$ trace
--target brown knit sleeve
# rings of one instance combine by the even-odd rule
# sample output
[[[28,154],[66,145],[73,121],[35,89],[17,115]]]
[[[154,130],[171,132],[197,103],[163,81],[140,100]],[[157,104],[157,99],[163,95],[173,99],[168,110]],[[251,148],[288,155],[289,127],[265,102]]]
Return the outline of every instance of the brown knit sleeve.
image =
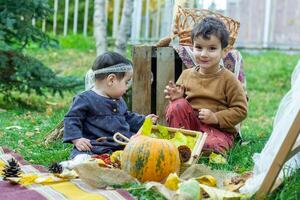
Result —
[[[177,85],[179,85],[183,84],[184,86],[185,82],[186,76],[188,72],[189,69],[185,69],[187,70],[182,71],[181,75],[179,77],[176,82]]]
[[[215,114],[219,122],[220,129],[224,129],[233,128],[238,124],[245,119],[247,115],[248,107],[246,97],[246,95],[243,89],[241,84],[233,74],[226,73],[225,84],[225,91],[227,100],[228,108],[224,110],[216,112]]]

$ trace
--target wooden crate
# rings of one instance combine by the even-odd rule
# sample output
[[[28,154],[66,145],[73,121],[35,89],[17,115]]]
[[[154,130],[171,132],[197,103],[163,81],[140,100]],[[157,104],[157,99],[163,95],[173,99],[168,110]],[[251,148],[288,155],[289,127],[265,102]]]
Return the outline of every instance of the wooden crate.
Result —
[[[194,147],[192,150],[191,158],[185,164],[184,162],[185,166],[189,166],[197,163],[200,157],[205,141],[207,137],[207,133],[203,132],[195,131],[191,130],[168,127],[167,127],[169,134],[170,134],[172,138],[176,132],[180,132],[185,135],[188,136],[196,137],[198,134],[198,138]],[[153,132],[158,132],[158,127],[154,125],[153,124],[152,131]]]
[[[133,58],[134,72],[133,76],[132,99],[132,110],[138,113],[143,114],[147,114],[154,113],[160,116],[159,123],[161,124],[165,124],[165,108],[168,102],[164,99],[164,90],[169,80],[176,81],[184,68],[181,60],[175,50],[171,47],[158,47],[158,48],[151,46],[134,46],[132,52]]]
[[[195,145],[193,149],[191,149],[191,155],[190,159],[186,162],[181,164],[181,167],[180,171],[182,172],[188,167],[194,164],[198,163],[199,158],[200,158],[203,146],[207,137],[207,133],[203,132],[190,130],[184,129],[174,128],[170,127],[166,127],[172,139],[177,131],[187,136],[196,137],[197,137],[197,139]],[[122,145],[126,145],[129,141],[129,138],[128,138],[123,135],[119,133],[115,133],[113,137],[114,141]],[[151,133],[155,133],[159,132],[158,126],[154,125],[152,127]],[[142,134],[142,127],[138,132],[138,134]],[[123,141],[119,139],[119,138],[123,139]]]

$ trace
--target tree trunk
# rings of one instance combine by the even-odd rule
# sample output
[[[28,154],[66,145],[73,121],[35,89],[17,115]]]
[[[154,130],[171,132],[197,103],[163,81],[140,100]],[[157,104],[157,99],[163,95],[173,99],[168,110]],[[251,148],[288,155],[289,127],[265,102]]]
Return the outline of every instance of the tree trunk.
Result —
[[[106,9],[105,3],[106,5],[106,0],[95,0],[94,3],[94,35],[96,43],[96,48],[97,56],[103,53],[107,50],[107,43],[106,39],[107,35],[106,30],[105,7]]]
[[[115,51],[125,56],[126,56],[126,45],[128,40],[130,36],[131,26],[131,19],[133,8],[133,0],[124,0],[124,3],[122,12],[122,16],[120,25],[115,45]]]
[[[113,38],[116,38],[118,31],[119,24],[120,4],[121,3],[120,0],[114,0],[114,4],[113,17]]]
[[[162,19],[161,28],[160,38],[163,38],[167,36],[170,36],[172,28],[173,11],[172,7],[173,9],[174,4],[174,0],[165,0],[165,2],[163,10],[164,10],[163,13]]]
[[[131,42],[134,44],[136,44],[140,39],[141,24],[142,20],[142,0],[134,0],[134,9],[132,15],[133,20],[134,18],[134,23],[132,23],[131,28]]]

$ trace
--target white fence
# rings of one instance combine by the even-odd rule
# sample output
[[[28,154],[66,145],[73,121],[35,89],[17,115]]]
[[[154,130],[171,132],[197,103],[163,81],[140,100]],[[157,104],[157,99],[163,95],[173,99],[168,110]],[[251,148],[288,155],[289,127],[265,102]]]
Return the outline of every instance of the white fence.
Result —
[[[227,10],[225,10],[225,14],[234,18],[241,22],[241,26],[237,42],[237,46],[252,47],[270,47],[283,48],[300,49],[300,11],[300,0],[287,0],[283,1],[267,0],[263,1],[259,0],[227,0]],[[176,2],[181,0],[133,0],[134,8],[132,15],[131,38],[131,42],[135,44],[143,41],[156,41],[165,36],[169,35],[171,31],[173,14],[173,7]],[[52,5],[54,10],[53,17],[49,20],[39,23],[43,31],[52,32],[55,34],[62,34],[65,36],[69,34],[74,34],[93,35],[93,31],[87,27],[92,27],[93,19],[93,0],[50,0],[50,5]],[[116,37],[120,21],[122,10],[124,0],[106,0],[106,18],[110,20],[110,28],[108,36],[114,38]],[[202,7],[203,0],[186,0],[186,5],[190,7]],[[58,20],[58,16],[64,15],[63,19]],[[58,24],[61,28],[63,22],[63,28],[58,29]],[[32,24],[36,24],[34,19]]]
[[[173,15],[174,0],[158,0],[150,2],[150,0],[134,0],[134,9],[132,15],[131,40],[134,44],[142,40],[157,40],[162,37],[168,35],[171,31],[171,26]],[[48,20],[43,20],[41,29],[48,32],[52,31],[54,35],[61,34],[65,36],[69,34],[76,34],[81,33],[84,35],[92,35],[93,33],[88,31],[88,26],[92,24],[93,4],[93,0],[54,0],[49,2],[54,11],[51,25]],[[110,37],[116,37],[122,12],[122,0],[106,0],[106,18],[112,18],[112,29]],[[63,23],[63,30],[58,30],[58,13],[63,11],[64,16]],[[83,24],[79,24],[79,15],[82,14],[79,10],[79,4],[84,2],[83,16]],[[37,21],[33,20],[32,23],[35,25]],[[72,21],[73,26],[69,25],[70,21]],[[82,26],[82,30],[78,30],[80,26]]]

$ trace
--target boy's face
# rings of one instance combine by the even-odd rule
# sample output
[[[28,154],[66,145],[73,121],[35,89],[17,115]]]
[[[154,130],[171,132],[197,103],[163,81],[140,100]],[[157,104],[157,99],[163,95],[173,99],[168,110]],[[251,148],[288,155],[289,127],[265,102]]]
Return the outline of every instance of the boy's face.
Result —
[[[219,63],[223,56],[224,52],[222,48],[221,47],[221,41],[216,36],[212,35],[211,34],[209,39],[205,39],[201,36],[199,36],[194,39],[193,48],[193,52],[196,63],[200,66],[201,70],[201,72],[206,73],[213,73],[219,70]]]

